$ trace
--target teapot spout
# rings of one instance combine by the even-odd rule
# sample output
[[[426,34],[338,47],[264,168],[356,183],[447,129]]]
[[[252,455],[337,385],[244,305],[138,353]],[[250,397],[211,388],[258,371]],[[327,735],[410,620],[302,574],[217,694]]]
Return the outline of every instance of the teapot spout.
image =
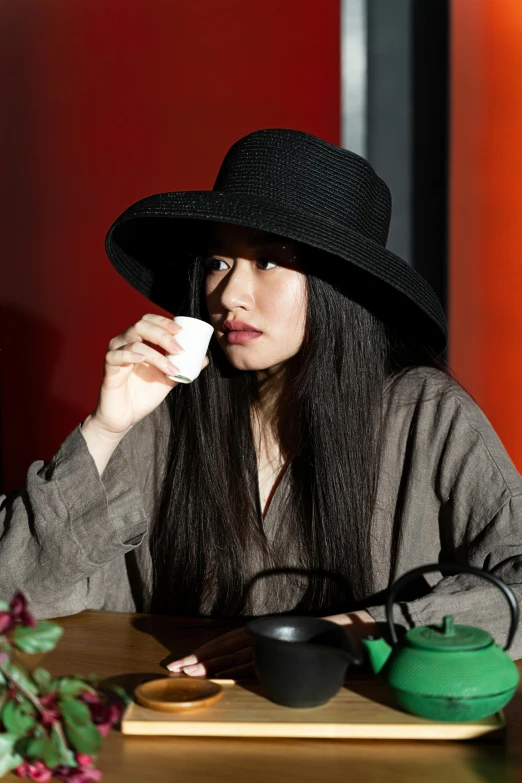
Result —
[[[392,651],[392,647],[382,638],[375,639],[369,638],[361,640],[368,653],[370,661],[370,664],[375,674],[379,674],[382,669],[385,665]]]

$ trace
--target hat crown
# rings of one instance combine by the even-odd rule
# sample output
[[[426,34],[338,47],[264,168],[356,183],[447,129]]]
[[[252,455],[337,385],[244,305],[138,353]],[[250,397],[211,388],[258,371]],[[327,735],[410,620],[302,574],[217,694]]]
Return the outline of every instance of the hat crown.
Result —
[[[223,161],[214,186],[213,191],[233,193],[282,205],[289,209],[305,212],[328,222],[334,222],[352,230],[385,247],[388,235],[391,211],[391,198],[389,189],[365,159],[350,151],[336,146],[302,131],[282,129],[266,129],[254,132],[240,139],[230,148]]]

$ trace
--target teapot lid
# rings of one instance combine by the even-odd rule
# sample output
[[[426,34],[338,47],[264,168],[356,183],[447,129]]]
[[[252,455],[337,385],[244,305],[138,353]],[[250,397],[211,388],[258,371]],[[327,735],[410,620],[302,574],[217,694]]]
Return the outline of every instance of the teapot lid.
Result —
[[[468,652],[484,648],[492,644],[494,640],[490,633],[482,629],[465,625],[455,625],[454,618],[448,615],[444,617],[440,627],[423,626],[414,628],[408,631],[406,637],[409,645],[419,648],[442,652]]]

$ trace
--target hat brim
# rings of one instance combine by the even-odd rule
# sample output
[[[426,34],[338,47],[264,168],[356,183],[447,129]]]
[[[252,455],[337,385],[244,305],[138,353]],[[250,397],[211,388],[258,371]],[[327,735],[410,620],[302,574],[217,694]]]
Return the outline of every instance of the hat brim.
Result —
[[[367,291],[370,302],[379,303],[378,309],[388,321],[420,329],[419,337],[437,353],[444,351],[447,340],[446,318],[440,303],[430,284],[402,259],[387,249],[343,225],[268,201],[221,191],[181,191],[155,194],[133,204],[114,222],[107,234],[105,244],[107,254],[116,270],[135,288],[152,302],[173,313],[179,313],[187,287],[187,262],[189,253],[196,248],[202,221],[222,222],[266,231],[322,251],[346,262],[328,270],[327,280],[336,277],[338,282],[357,282],[357,286],[349,285],[349,290]]]

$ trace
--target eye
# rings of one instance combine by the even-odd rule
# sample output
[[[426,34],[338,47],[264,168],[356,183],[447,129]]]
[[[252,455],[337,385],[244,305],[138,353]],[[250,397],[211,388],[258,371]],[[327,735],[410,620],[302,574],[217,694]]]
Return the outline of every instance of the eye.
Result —
[[[206,271],[222,271],[224,270],[215,265],[224,264],[226,266],[225,262],[220,259],[212,257],[208,257],[203,259],[204,266]]]
[[[258,259],[256,263],[264,265],[267,264],[272,264],[273,266],[272,268],[278,265],[278,262],[267,257],[263,257]],[[267,268],[265,265],[264,269],[266,270]]]

